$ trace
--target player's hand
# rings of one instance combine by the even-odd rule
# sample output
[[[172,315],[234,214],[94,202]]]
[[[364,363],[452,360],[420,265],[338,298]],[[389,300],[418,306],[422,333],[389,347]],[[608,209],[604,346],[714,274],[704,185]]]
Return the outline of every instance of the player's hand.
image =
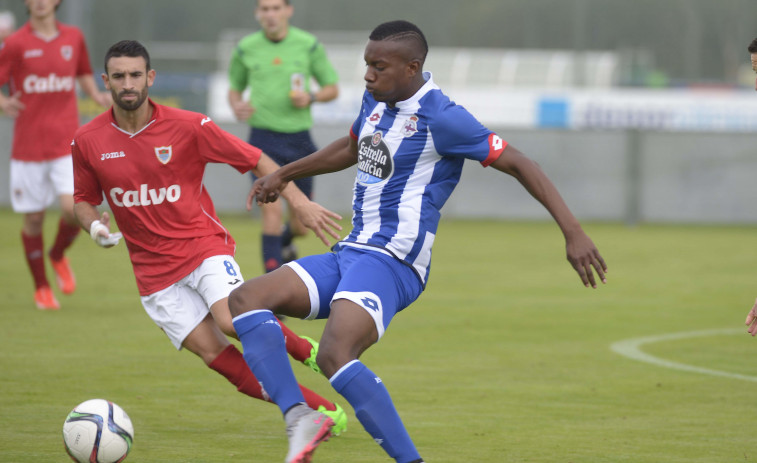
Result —
[[[25,106],[20,100],[22,93],[18,91],[14,93],[14,94],[7,98],[3,99],[2,104],[0,108],[2,112],[9,116],[14,118],[18,116],[20,112],[25,109]]]
[[[291,100],[294,107],[299,108],[306,108],[310,106],[312,102],[310,94],[305,92],[301,90],[291,90],[289,93],[290,100]]]
[[[109,248],[117,245],[122,237],[122,234],[119,232],[111,234],[109,231],[109,226],[110,220],[108,212],[103,212],[100,219],[93,222],[90,227],[90,234],[93,240],[100,246],[105,248]]]
[[[247,101],[239,101],[231,105],[232,110],[237,120],[245,122],[254,114],[255,108]]]
[[[605,262],[592,241],[583,231],[579,231],[566,238],[566,243],[567,259],[576,271],[581,279],[582,283],[587,287],[597,288],[594,271],[602,282],[606,284],[606,278],[605,274],[608,270]]]
[[[255,181],[248,195],[246,204],[247,210],[251,210],[254,201],[259,205],[274,202],[278,199],[282,190],[288,185],[288,182],[283,182],[275,173],[261,177]]]
[[[311,229],[322,242],[327,246],[331,247],[331,242],[325,234],[327,233],[332,237],[338,241],[340,238],[337,232],[343,229],[335,220],[342,220],[341,216],[325,208],[319,204],[309,200],[307,200],[299,204],[290,204],[296,216],[307,228]]]
[[[754,305],[747,315],[745,323],[748,327],[748,332],[753,336],[757,335],[757,300]]]

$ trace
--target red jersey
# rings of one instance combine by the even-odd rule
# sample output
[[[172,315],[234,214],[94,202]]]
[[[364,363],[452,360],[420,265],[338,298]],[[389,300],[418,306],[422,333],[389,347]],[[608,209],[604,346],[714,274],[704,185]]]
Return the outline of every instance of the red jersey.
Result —
[[[79,76],[92,74],[84,38],[80,30],[73,26],[57,23],[58,35],[48,41],[37,35],[28,22],[17,31],[6,38],[0,47],[0,86],[8,83],[10,95],[20,90],[20,100],[26,107],[21,111],[15,122],[12,152],[12,159],[24,161],[45,161],[68,155],[70,151],[69,146],[73,135],[79,125],[75,79]]]
[[[104,193],[126,242],[140,294],[148,295],[174,284],[197,268],[205,258],[218,255],[234,255],[235,243],[216,215],[212,201],[202,182],[206,164],[210,162],[227,163],[243,174],[257,165],[261,151],[218,127],[210,118],[201,114],[158,105],[149,100],[154,109],[152,120],[136,134],[125,132],[116,125],[112,109],[98,116],[77,131],[72,144],[75,189],[74,202],[85,202],[96,206],[100,204]]]

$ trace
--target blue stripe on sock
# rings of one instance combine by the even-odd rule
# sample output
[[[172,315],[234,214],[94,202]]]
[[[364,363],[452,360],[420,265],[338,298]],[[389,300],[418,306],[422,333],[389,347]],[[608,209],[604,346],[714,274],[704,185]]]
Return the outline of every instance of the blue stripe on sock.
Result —
[[[248,313],[235,317],[232,321],[243,348],[243,357],[253,373],[261,384],[264,390],[279,407],[283,413],[292,406],[305,400],[290,365],[281,327],[271,311],[261,310]]]
[[[408,462],[419,459],[420,457],[397,412],[386,388],[379,377],[358,361],[353,361],[332,377],[331,384],[352,406],[358,419],[366,430],[391,458],[398,462]]]

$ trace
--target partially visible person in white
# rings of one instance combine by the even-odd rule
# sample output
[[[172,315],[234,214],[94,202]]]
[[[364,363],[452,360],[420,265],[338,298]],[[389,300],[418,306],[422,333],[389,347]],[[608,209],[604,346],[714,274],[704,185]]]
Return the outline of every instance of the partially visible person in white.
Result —
[[[16,27],[16,21],[15,17],[12,12],[8,11],[0,11],[0,43],[8,36],[14,32]]]

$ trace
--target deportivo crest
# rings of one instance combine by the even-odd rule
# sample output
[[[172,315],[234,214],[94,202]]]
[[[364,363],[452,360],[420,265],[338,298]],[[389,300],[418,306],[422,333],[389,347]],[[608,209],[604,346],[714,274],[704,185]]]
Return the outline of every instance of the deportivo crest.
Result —
[[[160,147],[156,147],[154,148],[156,156],[161,163],[166,164],[169,162],[172,156],[172,146],[162,146]]]
[[[418,131],[417,126],[418,119],[417,115],[411,115],[405,122],[402,127],[401,132],[404,137],[409,137],[413,135]]]
[[[60,50],[61,54],[61,55],[66,61],[70,61],[73,55],[73,50],[72,46],[68,45],[63,45]]]

